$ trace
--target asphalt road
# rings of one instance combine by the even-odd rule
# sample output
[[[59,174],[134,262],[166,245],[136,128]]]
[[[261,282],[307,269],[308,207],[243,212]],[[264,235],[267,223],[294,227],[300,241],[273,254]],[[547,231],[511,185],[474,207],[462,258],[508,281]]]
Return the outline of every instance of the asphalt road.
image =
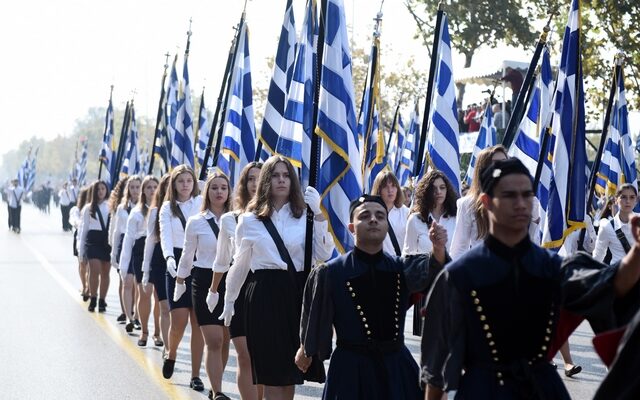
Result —
[[[24,205],[22,215],[22,233],[17,235],[4,228],[0,230],[0,302],[5,310],[0,335],[0,398],[5,399],[172,399],[205,399],[210,386],[203,367],[200,375],[207,389],[199,393],[190,389],[189,327],[179,349],[175,372],[171,380],[164,380],[161,374],[161,348],[154,347],[150,339],[146,348],[137,347],[139,330],[129,335],[115,319],[120,313],[117,294],[117,273],[112,269],[107,312],[103,314],[86,312],[87,303],[82,302],[76,260],[71,251],[72,235],[61,230],[59,209],[53,207],[50,215],[42,214],[30,205]],[[590,399],[607,371],[591,347],[592,331],[583,323],[570,339],[572,353],[575,363],[583,367],[583,372],[574,378],[563,377],[561,359],[555,359],[562,377],[573,399]],[[223,391],[233,399],[240,399],[235,383],[236,362],[233,346],[223,380]],[[322,397],[322,385],[307,384],[296,388],[296,399],[314,399]],[[417,360],[419,356],[419,338],[413,336],[407,330],[407,345]],[[3,203],[0,213],[0,221],[6,221],[6,208]]]

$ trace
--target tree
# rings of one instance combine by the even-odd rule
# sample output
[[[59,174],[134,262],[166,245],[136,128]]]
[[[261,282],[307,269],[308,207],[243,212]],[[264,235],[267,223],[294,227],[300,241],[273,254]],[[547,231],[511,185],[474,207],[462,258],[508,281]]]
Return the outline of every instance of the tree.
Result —
[[[473,57],[478,49],[484,45],[495,47],[499,43],[521,47],[533,46],[536,35],[531,29],[531,25],[528,17],[535,10],[531,1],[525,6],[523,0],[460,0],[444,6],[448,17],[450,34],[453,47],[465,57],[464,68],[470,67]],[[433,42],[435,19],[438,8],[438,2],[429,0],[405,0],[405,6],[416,22],[418,27],[417,35],[430,52]],[[457,106],[461,107],[465,91],[465,84],[456,84],[458,89]]]

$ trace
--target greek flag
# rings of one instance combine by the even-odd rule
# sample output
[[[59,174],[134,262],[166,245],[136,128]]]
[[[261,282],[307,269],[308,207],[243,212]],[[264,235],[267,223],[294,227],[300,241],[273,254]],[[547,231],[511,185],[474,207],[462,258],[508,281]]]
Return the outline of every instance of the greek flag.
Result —
[[[130,120],[127,146],[125,152],[125,157],[120,175],[125,176],[138,174],[140,171],[140,161],[138,145],[138,135],[135,118],[135,111],[133,105],[131,105]]]
[[[112,183],[112,178],[111,173],[114,167],[115,160],[114,137],[114,115],[111,95],[110,97],[108,107],[106,112],[105,125],[103,136],[102,146],[99,158],[103,166],[102,172],[105,174],[100,177],[106,182],[107,186],[111,187]]]
[[[406,134],[400,113],[398,113],[395,119],[395,125],[391,128],[390,135],[395,135],[390,138],[390,143],[388,151],[388,162],[390,170],[396,173],[398,166],[399,166],[402,150],[405,143],[405,138]]]
[[[318,118],[316,132],[322,139],[318,188],[323,197],[322,204],[329,223],[329,229],[333,236],[338,250],[343,253],[353,247],[353,238],[347,228],[349,221],[349,205],[351,201],[361,195],[362,182],[360,150],[358,146],[357,127],[352,76],[352,68],[350,50],[344,13],[343,0],[328,0],[327,4],[319,102]]]
[[[541,157],[542,167],[536,195],[539,201],[540,221],[538,224],[538,238],[540,242],[544,233],[544,228],[546,224],[546,218],[549,199],[549,190],[551,183],[553,173],[552,168],[553,153],[552,152],[555,145],[555,137],[552,135],[547,142],[546,147],[541,149]],[[542,138],[543,134],[551,134],[551,132],[545,133],[546,131],[550,131],[550,128],[546,128],[541,134],[540,147],[543,143]]]
[[[171,168],[181,165],[183,157],[178,142],[182,143],[182,133],[179,129],[178,119],[179,101],[179,83],[176,69],[178,57],[176,53],[172,66],[171,72],[169,76],[169,82],[167,92],[166,112],[167,118],[166,129],[168,138],[171,143],[171,150],[169,154]]]
[[[224,156],[218,158],[218,168],[229,177],[232,187],[238,181],[240,172],[246,164],[254,160],[256,145],[254,115],[252,101],[252,87],[248,33],[246,22],[242,27],[239,37],[239,44],[233,67],[233,72],[231,76],[231,91],[226,108],[227,112],[224,121],[222,151]]]
[[[204,90],[203,90],[201,98],[200,106],[198,116],[198,129],[197,127],[198,147],[197,156],[198,160],[198,164],[202,168],[208,169],[211,165],[212,157],[209,158],[208,165],[204,167],[204,157],[208,143],[209,138],[210,128],[208,124],[207,115],[207,111],[205,106],[204,95]]]
[[[168,134],[169,118],[169,110],[167,106],[168,100],[168,91],[163,92],[162,107],[162,116],[157,128],[156,140],[153,144],[154,148],[154,154],[162,160],[164,167],[162,170],[161,175],[167,172],[171,169],[170,157],[171,151],[171,141]],[[147,171],[145,172],[152,173],[152,171]]]
[[[409,127],[406,134],[405,141],[401,154],[400,161],[396,170],[396,175],[401,186],[405,186],[410,184],[413,173],[414,165],[414,156],[417,152],[418,139],[421,131],[419,117],[418,101],[416,101],[414,109],[411,113]]]
[[[553,175],[550,183],[548,208],[542,243],[543,247],[552,248],[560,247],[569,233],[584,226],[584,222],[586,190],[586,178],[585,119],[580,44],[580,0],[573,0],[564,36],[555,99],[552,128],[555,136],[555,144],[553,152]]]
[[[286,100],[293,73],[293,66],[295,58],[296,35],[294,14],[292,4],[292,0],[287,0],[284,16],[284,20],[282,26],[271,80],[267,97],[267,102],[259,138],[263,146],[263,152],[268,152],[267,156],[276,152],[280,129],[285,111]],[[260,158],[265,158],[263,153]]]
[[[317,61],[316,46],[318,38],[318,24],[316,8],[316,0],[308,0],[302,30],[297,45],[292,79],[285,100],[285,107],[276,148],[276,153],[285,157],[301,170],[301,182],[303,187],[308,186],[311,138],[315,122],[313,118],[313,105],[316,83]]]
[[[535,176],[538,161],[541,155],[540,146],[542,134],[549,125],[551,115],[552,95],[551,87],[552,81],[552,73],[549,53],[546,45],[543,49],[541,68],[541,72],[537,79],[527,112],[525,116],[520,123],[516,138],[509,150],[509,156],[518,158],[526,165],[530,172],[531,176]]]
[[[482,122],[467,171],[465,181],[470,187],[474,172],[478,153],[484,149],[495,145],[497,140],[496,129],[493,123],[493,116],[490,100],[486,105]]]
[[[36,170],[36,163],[39,147],[35,149],[35,153],[31,159],[28,164],[28,168],[25,175],[26,177],[26,183],[24,186],[25,192],[28,193],[32,190],[35,182]]]
[[[185,51],[185,58],[183,68],[183,81],[178,86],[178,104],[171,156],[173,166],[185,164],[194,169],[194,145],[193,114],[189,82],[188,65],[188,53]],[[174,70],[172,70],[171,81],[173,85]]]
[[[30,161],[31,153],[31,147],[28,152],[27,156],[21,165],[18,171],[17,177],[18,181],[18,185],[26,190],[29,178],[29,171],[31,163]]]
[[[459,137],[459,131],[454,81],[452,74],[452,69],[450,39],[448,28],[448,22],[446,14],[443,18],[437,57],[438,63],[434,85],[437,90],[434,98],[428,133],[428,152],[432,167],[441,171],[448,177],[458,194],[460,190]],[[425,172],[426,161],[422,168]]]
[[[148,150],[146,148],[141,150],[140,150],[139,154],[140,164],[140,168],[139,175],[146,176],[148,173],[150,159]]]
[[[86,171],[88,155],[88,140],[85,139],[82,143],[82,148],[80,160],[76,163],[76,172],[75,176],[77,179],[79,186],[84,186],[86,179]]]

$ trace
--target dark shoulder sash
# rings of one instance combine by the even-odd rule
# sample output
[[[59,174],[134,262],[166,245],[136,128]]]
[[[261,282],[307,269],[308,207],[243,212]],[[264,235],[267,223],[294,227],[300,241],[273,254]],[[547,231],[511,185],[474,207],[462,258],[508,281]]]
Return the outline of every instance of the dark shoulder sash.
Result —
[[[217,240],[218,238],[220,229],[219,228],[219,227],[214,220],[213,216],[212,218],[208,219],[205,218],[205,219],[211,228],[213,232]]]
[[[186,230],[186,219],[181,209],[177,203],[176,206],[177,212],[175,215],[180,221],[184,230]]]
[[[101,228],[103,231],[107,231],[108,229],[108,223],[105,225],[103,217],[99,207],[99,205],[96,209],[96,214],[100,223],[101,227]]]
[[[262,220],[262,221],[273,240],[282,259],[287,265],[287,268],[290,273],[297,273],[294,264],[282,238],[270,218],[267,218]]]
[[[624,233],[623,233],[621,228],[615,229],[614,221],[615,220],[611,218],[610,223],[613,229],[625,252],[626,253],[630,252],[631,247]]]
[[[395,252],[397,256],[401,256],[401,251],[398,240],[391,224],[389,222],[388,227],[388,233],[393,246]]]

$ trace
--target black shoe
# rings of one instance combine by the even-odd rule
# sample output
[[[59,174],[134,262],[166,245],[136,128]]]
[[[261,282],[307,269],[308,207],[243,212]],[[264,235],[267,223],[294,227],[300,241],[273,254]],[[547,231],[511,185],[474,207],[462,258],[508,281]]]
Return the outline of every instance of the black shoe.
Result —
[[[159,347],[164,346],[164,343],[160,337],[156,335],[153,336],[154,346],[155,346]]]
[[[86,292],[85,292],[81,293],[81,294],[83,301],[84,302],[88,301],[90,297]]]
[[[134,328],[137,330],[141,330],[142,328],[140,323],[138,319],[134,319],[133,324],[134,324]]]
[[[175,360],[171,360],[167,358],[168,359],[164,359],[162,370],[163,377],[168,380],[173,375],[175,363]]]
[[[571,377],[575,375],[576,375],[582,371],[582,367],[577,365],[575,365],[570,369],[565,369],[565,374],[567,377]]]
[[[147,338],[143,339],[142,338],[138,340],[137,345],[141,347],[145,347],[147,343]],[[145,335],[148,337],[148,333],[142,333]]]
[[[96,297],[90,297],[90,302],[88,307],[88,311],[90,312],[94,312],[96,307],[97,300]]]
[[[134,326],[133,322],[130,322],[126,324],[125,329],[127,333],[131,333],[133,331],[134,327]]]
[[[202,381],[199,377],[193,377],[190,382],[190,388],[192,388],[194,390],[199,392],[205,390],[204,385]]]
[[[101,313],[106,311],[107,304],[103,299],[99,299],[98,304],[98,311],[101,312]]]
[[[221,392],[219,392],[215,394],[216,395],[211,398],[214,400],[231,400],[230,398]],[[211,392],[210,392],[211,394],[213,393]]]
[[[125,314],[124,313],[120,314],[117,318],[117,322],[121,323],[121,324],[126,322],[127,319]]]

